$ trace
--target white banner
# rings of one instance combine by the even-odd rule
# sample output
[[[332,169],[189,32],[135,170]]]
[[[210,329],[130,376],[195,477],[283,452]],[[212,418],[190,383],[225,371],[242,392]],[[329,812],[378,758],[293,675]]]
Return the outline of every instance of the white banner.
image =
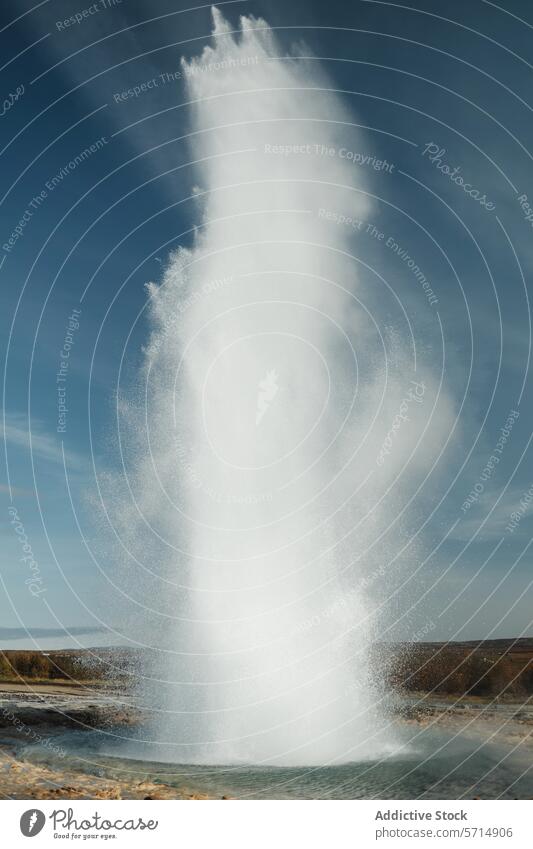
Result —
[[[365,800],[343,801],[118,801],[36,800],[4,801],[2,807],[2,845],[9,849],[16,846],[57,847],[68,841],[81,845],[142,846],[169,846],[206,849],[301,849],[380,847],[461,847],[490,846],[529,849],[533,846],[532,825],[533,802],[529,801],[377,801]]]

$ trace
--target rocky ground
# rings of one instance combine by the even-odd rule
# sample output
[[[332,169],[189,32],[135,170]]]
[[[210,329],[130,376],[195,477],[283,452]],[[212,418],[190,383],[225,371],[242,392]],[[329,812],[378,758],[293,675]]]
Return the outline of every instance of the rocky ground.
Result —
[[[418,693],[404,699],[398,706],[398,713],[402,723],[411,726],[426,727],[430,726],[466,736],[478,737],[500,743],[515,745],[523,752],[529,751],[533,762],[533,700],[499,700],[468,697],[428,698],[426,694]]]
[[[187,787],[177,788],[149,781],[117,780],[84,773],[67,767],[61,769],[61,749],[58,745],[58,735],[67,729],[86,730],[118,724],[122,726],[138,722],[140,717],[125,697],[82,687],[45,684],[27,686],[0,684],[0,798],[27,799],[207,799],[206,795]],[[44,746],[54,755],[53,766],[34,764],[24,759],[23,749],[32,743]]]
[[[18,759],[19,743],[12,736],[2,734],[0,738],[0,798],[8,799],[183,799],[206,799],[210,797],[187,788],[175,788],[159,783],[131,781],[118,781],[72,771],[36,765]]]
[[[93,775],[61,764],[62,754],[58,742],[60,734],[69,729],[79,731],[137,724],[143,718],[130,699],[107,688],[39,683],[17,685],[0,683],[0,798],[29,799],[204,799],[209,797],[189,787],[176,787],[137,779],[123,780]],[[454,734],[471,736],[504,744],[518,751],[533,762],[533,704],[531,700],[496,700],[468,697],[429,697],[423,693],[413,693],[398,700],[392,721],[405,726],[426,729],[433,726]],[[24,749],[33,743],[48,748],[53,755],[48,764],[37,764],[24,759]]]

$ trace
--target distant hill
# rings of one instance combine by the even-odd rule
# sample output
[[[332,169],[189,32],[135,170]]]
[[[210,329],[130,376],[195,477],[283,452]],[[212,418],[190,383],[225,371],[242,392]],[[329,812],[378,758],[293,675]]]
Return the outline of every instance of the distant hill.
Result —
[[[533,638],[519,638],[478,641],[388,644],[382,643],[374,647],[375,663],[383,669],[386,678],[391,686],[404,691],[431,692],[438,694],[483,696],[490,697],[503,696],[526,697],[533,694]]]
[[[428,692],[439,694],[491,697],[501,696],[526,697],[533,694],[533,638],[476,641],[417,643],[378,643],[374,645],[372,662],[391,687],[404,692]],[[35,681],[71,682],[106,684],[128,689],[138,680],[149,661],[146,653],[126,648],[94,648],[81,650],[70,649],[46,652],[11,650],[0,652],[0,681],[20,683]]]

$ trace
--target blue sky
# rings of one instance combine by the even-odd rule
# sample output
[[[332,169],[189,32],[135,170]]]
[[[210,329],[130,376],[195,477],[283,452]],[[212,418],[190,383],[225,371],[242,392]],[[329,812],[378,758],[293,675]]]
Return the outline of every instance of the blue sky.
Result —
[[[148,334],[145,283],[158,279],[170,248],[189,243],[198,212],[189,197],[195,180],[185,136],[190,128],[183,83],[179,78],[121,98],[122,92],[180,70],[180,57],[195,55],[209,41],[210,7],[163,0],[96,5],[52,0],[38,4],[6,1],[2,7],[3,92],[15,94],[2,116],[1,287],[5,417],[1,494],[3,499],[0,606],[3,645],[32,645],[19,629],[50,629],[47,645],[109,642],[98,600],[110,590],[91,510],[94,468],[111,468],[117,459],[113,425],[116,383],[133,384]],[[529,365],[533,232],[525,204],[533,202],[533,160],[527,144],[533,136],[533,56],[530,51],[533,17],[527,3],[511,0],[504,3],[415,0],[412,6],[378,2],[272,2],[221,3],[232,23],[243,13],[265,16],[287,51],[295,41],[316,57],[365,132],[366,153],[394,164],[392,171],[364,171],[378,202],[374,225],[406,250],[431,281],[439,305],[431,307],[403,261],[369,235],[354,235],[354,250],[391,279],[408,308],[426,356],[442,367],[442,339],[446,340],[443,378],[458,414],[457,429],[443,457],[439,487],[425,486],[416,503],[416,516],[426,522],[427,562],[397,604],[412,602],[413,585],[423,599],[397,637],[413,637],[430,622],[432,639],[530,636],[533,510],[523,498],[533,484],[531,449],[532,392]],[[512,411],[518,412],[495,467],[481,477]],[[64,385],[67,401],[65,433],[58,432],[58,387]],[[438,164],[457,170],[477,195],[468,194]],[[66,339],[70,347],[65,382],[57,384]],[[45,591],[32,595],[27,580],[38,576]],[[483,479],[482,489],[466,511],[461,505]],[[62,638],[61,628],[77,628],[76,637]],[[21,559],[30,545],[33,568]],[[64,21],[78,12],[82,19],[65,27]],[[506,531],[512,514],[520,516],[515,528]],[[76,165],[76,156],[101,142]],[[17,510],[18,534],[9,508]],[[44,645],[42,630],[34,638]]]

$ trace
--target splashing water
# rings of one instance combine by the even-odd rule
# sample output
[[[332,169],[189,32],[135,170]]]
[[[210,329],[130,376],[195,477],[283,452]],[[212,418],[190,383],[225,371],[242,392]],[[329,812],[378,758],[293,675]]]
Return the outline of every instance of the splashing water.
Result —
[[[387,753],[396,745],[381,709],[383,694],[370,672],[369,647],[374,634],[366,576],[383,568],[368,552],[369,542],[389,520],[379,498],[408,455],[416,423],[395,435],[394,458],[377,468],[375,460],[405,389],[379,362],[381,331],[358,299],[358,267],[353,257],[353,229],[338,223],[343,219],[367,221],[372,208],[358,169],[343,151],[364,150],[364,142],[351,117],[310,58],[282,56],[267,23],[245,16],[236,35],[215,9],[213,45],[183,66],[192,117],[191,150],[198,181],[191,199],[200,223],[191,249],[181,248],[171,256],[160,285],[148,285],[152,332],[146,351],[144,399],[121,407],[122,420],[135,436],[125,453],[129,491],[116,488],[114,522],[131,555],[132,634],[153,648],[142,694],[152,717],[144,736],[153,759],[179,762],[313,764],[364,759]]]

